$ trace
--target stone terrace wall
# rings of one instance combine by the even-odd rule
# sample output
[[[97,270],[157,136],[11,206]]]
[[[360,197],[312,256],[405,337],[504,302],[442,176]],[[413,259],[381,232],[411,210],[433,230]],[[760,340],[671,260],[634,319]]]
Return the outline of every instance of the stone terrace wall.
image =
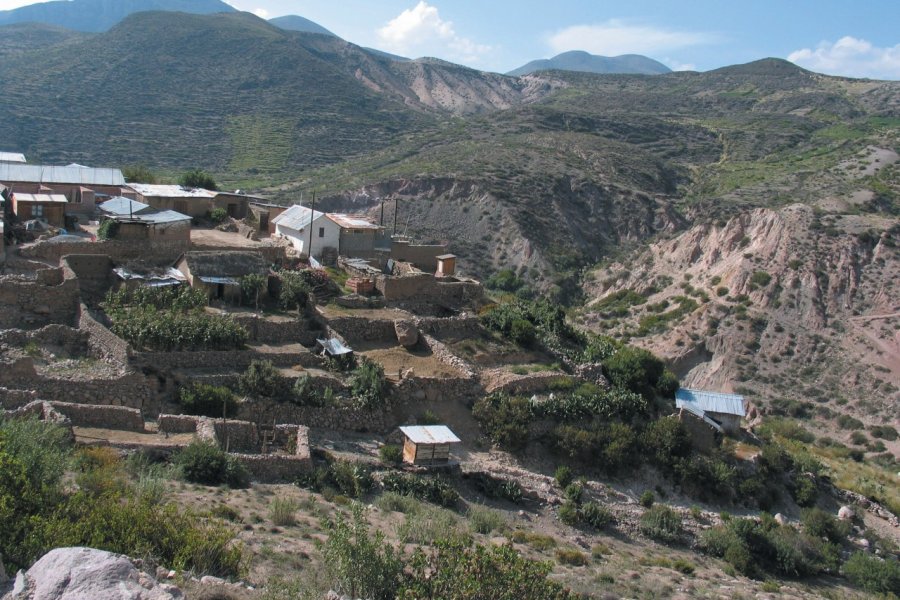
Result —
[[[140,432],[144,432],[144,421],[139,410],[117,406],[78,404],[63,402],[50,402],[51,406],[70,420],[73,426],[91,427]]]
[[[11,346],[23,349],[30,341],[42,347],[53,346],[61,347],[67,352],[74,355],[83,355],[87,353],[89,346],[89,337],[87,333],[65,325],[51,324],[36,330],[28,330],[14,329],[0,330],[0,346]]]
[[[271,344],[288,343],[298,343],[308,346],[314,345],[317,337],[322,335],[321,330],[310,330],[308,323],[300,320],[275,322],[255,316],[233,315],[235,321],[246,329],[250,340]]]
[[[200,417],[187,415],[160,414],[157,419],[159,431],[163,433],[173,434],[188,433],[196,433]]]
[[[560,379],[572,379],[572,376],[560,371],[541,372],[522,375],[513,374],[503,369],[495,371],[500,375],[493,383],[488,385],[486,391],[490,393],[499,392],[510,394],[528,394],[537,392],[546,391],[553,382]]]
[[[15,277],[0,277],[0,329],[23,328],[37,328],[53,323],[69,325],[75,325],[79,294],[78,280],[70,277],[64,278],[62,269],[46,269],[38,272],[36,281]]]
[[[138,243],[114,240],[91,243],[85,242],[55,242],[50,239],[19,250],[20,255],[29,258],[37,258],[58,263],[62,257],[70,254],[85,255],[106,255],[115,263],[134,261],[139,261],[145,264],[162,266],[171,264],[190,248],[190,242],[185,240],[179,241],[170,241],[148,240]]]
[[[259,449],[259,438],[256,424],[248,421],[232,420],[228,420],[224,421],[217,419],[213,421],[215,437],[220,447],[226,449],[230,452],[257,452]]]
[[[27,390],[35,392],[38,398],[49,401],[110,406],[119,406],[137,409],[148,408],[153,397],[152,388],[146,377],[135,372],[111,379],[98,379],[87,381],[43,378],[45,377],[28,378],[3,382],[7,387],[17,390]]]
[[[232,351],[195,351],[173,352],[133,352],[132,361],[134,365],[142,367],[150,367],[158,371],[185,369],[213,369],[227,367],[231,370],[238,372],[245,370],[253,360],[270,360],[275,366],[284,367],[299,365],[305,368],[322,368],[324,360],[310,352],[261,353],[253,350],[234,350]]]
[[[362,410],[347,406],[319,407],[298,406],[290,403],[280,403],[273,401],[256,402],[240,405],[237,416],[242,419],[255,420],[262,414],[267,422],[302,425],[323,429],[384,433],[389,431],[400,422],[389,408],[371,411]]]
[[[312,471],[313,467],[311,457],[302,457],[293,455],[277,454],[233,454],[250,472],[253,480],[263,483],[292,482],[296,480],[299,475]]]
[[[0,407],[9,410],[15,410],[38,400],[38,396],[36,392],[32,390],[9,389],[5,387],[0,387]]]
[[[393,321],[384,319],[380,320],[361,317],[347,317],[329,318],[328,324],[330,328],[340,333],[343,338],[351,343],[359,341],[382,342],[398,342]]]
[[[440,338],[471,338],[480,336],[482,329],[478,317],[472,316],[461,316],[446,318],[422,317],[414,319],[420,332]]]
[[[129,344],[114,334],[97,318],[93,316],[86,305],[80,302],[78,313],[78,327],[89,334],[88,344],[95,355],[103,360],[123,366],[127,365],[132,355],[132,350]]]

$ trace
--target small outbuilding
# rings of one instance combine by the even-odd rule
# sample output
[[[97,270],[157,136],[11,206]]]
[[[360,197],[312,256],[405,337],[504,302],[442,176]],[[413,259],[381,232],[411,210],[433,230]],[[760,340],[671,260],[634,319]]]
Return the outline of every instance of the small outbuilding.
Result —
[[[268,275],[268,266],[260,253],[249,251],[222,251],[210,252],[192,251],[184,254],[176,263],[175,268],[182,273],[189,284],[194,288],[204,289],[210,297],[231,301],[239,301],[241,292],[240,283],[241,278],[250,274]]]
[[[330,219],[324,213],[298,205],[293,205],[269,222],[275,226],[275,236],[288,240],[301,257],[322,258],[326,251],[337,253],[340,242],[341,229],[337,223]]]
[[[746,415],[746,411],[744,399],[741,395],[709,391],[682,388],[676,391],[676,408],[687,410],[702,418],[707,418],[719,425],[725,433],[735,433],[739,431],[742,418]]]
[[[415,465],[426,466],[447,465],[450,460],[450,449],[452,445],[462,442],[446,425],[428,425],[426,426],[404,426],[399,429],[404,436],[403,455],[403,462]]]
[[[12,193],[12,211],[20,221],[25,221],[36,219],[43,221],[52,226],[61,228],[65,226],[65,211],[67,204],[66,196],[59,194],[42,194],[20,193]]]

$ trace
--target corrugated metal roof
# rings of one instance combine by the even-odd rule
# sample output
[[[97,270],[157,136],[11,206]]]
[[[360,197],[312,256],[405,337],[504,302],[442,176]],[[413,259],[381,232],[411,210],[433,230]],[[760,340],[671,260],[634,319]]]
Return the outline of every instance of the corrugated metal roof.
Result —
[[[227,277],[201,276],[198,276],[200,280],[205,283],[216,284],[230,285],[237,286],[241,284],[238,279]]]
[[[14,195],[16,202],[28,202],[51,203],[67,203],[68,201],[65,195],[59,194],[40,194],[16,193]]]
[[[676,391],[676,407],[681,408],[694,407],[704,412],[738,415],[742,417],[746,415],[743,397],[739,395],[682,388]]]
[[[696,406],[689,403],[681,403],[683,404],[677,408],[681,408],[694,415],[698,418],[702,420],[713,428],[719,433],[724,433],[722,427],[715,421],[709,417],[701,410]]]
[[[163,285],[170,283],[179,283],[186,282],[186,277],[179,271],[171,266],[164,271],[142,273],[123,267],[117,267],[112,270],[118,277],[124,280],[147,280],[150,284]]]
[[[336,338],[332,338],[328,339],[317,339],[317,341],[327,353],[333,356],[338,356],[348,354],[353,352],[353,350],[345,345],[339,340]]]
[[[115,215],[115,220],[126,222],[125,221],[158,224],[171,223],[185,221],[190,221],[191,217],[175,211],[169,210],[153,212],[132,215]]]
[[[147,184],[131,183],[127,186],[146,197],[185,198],[199,198],[208,199],[215,198],[218,194],[217,192],[199,188],[189,188],[178,185],[167,185]]]
[[[98,209],[103,212],[116,215],[135,215],[148,210],[152,210],[150,206],[144,203],[124,197],[115,197],[98,205]]]
[[[311,220],[314,222],[325,214],[318,211],[313,211],[309,208],[298,205],[294,205],[271,220],[270,222],[276,225],[281,225],[296,230],[301,230],[310,224]]]
[[[125,181],[124,177],[119,169],[58,166],[34,165],[15,163],[0,162],[0,181],[11,182],[48,183],[89,185],[125,186]]]
[[[0,162],[22,163],[26,163],[26,159],[24,155],[20,153],[4,152],[0,152]]]
[[[382,228],[363,217],[340,213],[328,213],[326,216],[337,224],[342,228],[347,229],[366,229],[377,230]]]
[[[401,432],[414,443],[419,444],[435,444],[458,443],[462,441],[446,426],[442,425],[428,425],[426,426],[403,426],[399,428]]]

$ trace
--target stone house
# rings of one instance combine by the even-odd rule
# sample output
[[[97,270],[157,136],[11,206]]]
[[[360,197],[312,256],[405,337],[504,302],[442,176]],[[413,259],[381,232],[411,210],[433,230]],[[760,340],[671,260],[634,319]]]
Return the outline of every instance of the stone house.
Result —
[[[101,204],[98,209],[103,219],[113,220],[119,224],[115,237],[122,240],[190,241],[191,217],[171,210],[157,210],[139,201],[121,197],[112,199]]]
[[[724,432],[733,434],[739,431],[742,418],[746,415],[744,399],[741,395],[682,388],[676,391],[676,408],[686,410],[703,418],[707,418],[719,425]]]
[[[338,252],[340,256],[359,258],[370,258],[374,256],[377,247],[382,243],[388,244],[384,236],[385,229],[363,217],[338,213],[329,213],[325,216],[336,223],[340,229],[339,235]]]
[[[240,280],[243,276],[254,273],[264,275],[268,275],[268,266],[260,253],[249,251],[217,251],[211,252],[191,251],[184,254],[176,263],[175,268],[182,273],[191,287],[204,289],[209,297],[229,301],[239,301],[241,292],[240,287]]]
[[[236,193],[215,191],[198,188],[190,188],[178,185],[157,185],[132,183],[128,186],[133,192],[136,199],[158,210],[172,210],[193,217],[204,217],[217,208],[224,209],[229,217],[241,219],[247,216],[249,209],[250,196]]]

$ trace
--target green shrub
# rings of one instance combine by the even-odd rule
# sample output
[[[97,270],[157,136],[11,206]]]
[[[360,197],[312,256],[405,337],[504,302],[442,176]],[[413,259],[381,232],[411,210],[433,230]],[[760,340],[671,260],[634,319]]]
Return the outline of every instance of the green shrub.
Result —
[[[297,378],[294,383],[291,390],[292,400],[294,404],[301,406],[309,406],[318,407],[327,406],[332,403],[333,398],[330,386],[320,393],[316,387],[311,376],[307,372]]]
[[[252,398],[272,398],[277,394],[280,380],[280,372],[271,361],[254,359],[243,373],[238,377],[238,388],[242,394]]]
[[[258,311],[259,305],[259,297],[260,293],[266,290],[268,280],[266,275],[258,273],[249,273],[239,278],[240,286],[243,301],[254,306]]]
[[[580,520],[579,510],[577,504],[569,500],[559,507],[558,514],[560,521],[569,526],[576,526]]]
[[[580,520],[598,530],[602,530],[607,526],[615,522],[613,515],[605,508],[595,502],[587,502],[582,505],[580,509]]]
[[[488,534],[494,531],[499,531],[505,528],[507,524],[505,516],[501,512],[484,507],[478,506],[473,506],[469,510],[467,515],[470,527],[475,533],[484,534]]]
[[[532,417],[529,403],[527,399],[519,397],[511,397],[504,394],[492,394],[477,401],[473,408],[472,414],[488,437],[496,444],[506,449],[513,450],[521,449],[527,444],[529,427]]]
[[[421,501],[410,496],[399,494],[395,492],[385,492],[378,497],[376,504],[380,510],[390,512],[398,512],[406,514],[411,514],[419,511],[422,507]]]
[[[386,464],[393,465],[399,464],[402,460],[403,456],[403,451],[402,446],[391,444],[384,444],[379,449],[379,455],[382,462]]]
[[[641,505],[646,508],[652,507],[655,499],[654,494],[651,490],[646,490],[641,494],[639,501]]]
[[[729,292],[729,288],[724,286],[721,286],[716,288],[716,295],[720,297],[722,297],[727,296]]]
[[[305,309],[309,301],[312,289],[306,279],[298,273],[293,271],[281,271],[279,274],[280,279],[279,304],[282,309],[289,310],[297,309],[298,313]]]
[[[311,473],[303,475],[296,481],[298,485],[320,492],[330,501],[338,491],[343,496],[356,499],[360,498],[370,491],[374,484],[370,466],[365,464],[346,461],[336,461],[317,468]]]
[[[184,414],[193,415],[200,415],[209,417],[220,418],[224,417],[229,418],[235,415],[238,407],[237,400],[231,390],[228,387],[197,383],[179,389],[178,400]]]
[[[97,237],[102,240],[110,240],[115,239],[118,233],[120,226],[118,221],[111,219],[105,219],[99,226],[97,232]]]
[[[269,510],[269,516],[274,525],[279,526],[292,526],[296,524],[296,513],[299,508],[298,504],[294,500],[285,498],[276,498],[270,503]]]
[[[464,475],[465,478],[473,482],[474,486],[483,494],[488,498],[495,499],[506,500],[514,503],[518,503],[522,501],[524,494],[524,490],[516,481],[495,477],[487,473],[481,472],[472,472]]]
[[[382,533],[377,531],[371,536],[360,505],[353,504],[351,520],[347,520],[340,512],[328,526],[328,537],[322,548],[322,555],[332,589],[343,595],[348,595],[352,598],[368,598],[372,600],[394,600],[400,585],[403,565],[399,552],[386,542]]]
[[[591,336],[584,350],[580,362],[589,363],[603,362],[612,356],[622,347],[622,343],[615,339],[607,336]]]
[[[676,417],[669,416],[659,419],[651,423],[645,428],[640,437],[640,443],[643,449],[644,456],[655,464],[662,467],[673,467],[679,459],[690,456],[692,452],[692,446],[690,437],[684,427]]]
[[[652,398],[658,381],[665,371],[665,367],[661,360],[646,350],[630,346],[624,346],[604,363],[604,372],[614,386],[624,388],[640,394],[647,398]]]
[[[837,518],[825,511],[817,508],[803,510],[801,521],[805,532],[814,537],[819,538],[824,538],[836,543],[844,543],[850,533],[850,524]]]
[[[182,174],[179,180],[179,184],[188,188],[200,188],[212,191],[217,191],[217,185],[212,176],[201,169],[194,168]]]
[[[567,500],[578,505],[580,503],[584,492],[584,483],[581,481],[575,481],[566,486],[564,493]]]
[[[515,292],[525,286],[525,282],[517,276],[512,269],[504,269],[499,271],[486,280],[485,286],[491,289],[508,292]]]
[[[187,481],[204,485],[218,485],[225,484],[233,488],[245,488],[250,486],[250,474],[240,461],[221,450],[215,444],[195,441],[178,453],[175,457],[174,462],[181,476]]]
[[[407,513],[403,523],[397,530],[398,537],[402,542],[429,545],[438,540],[465,537],[465,535],[459,527],[459,522],[456,516],[450,510],[429,506],[417,512]]]
[[[771,275],[767,272],[758,270],[753,273],[750,279],[751,284],[760,287],[765,287],[770,283],[772,279]]]
[[[237,510],[230,506],[224,504],[220,504],[213,507],[209,512],[210,516],[223,520],[231,522],[241,522],[240,514]]]
[[[350,376],[350,389],[355,401],[359,407],[368,410],[382,407],[386,399],[387,387],[383,367],[379,364],[363,358]]]
[[[454,507],[459,502],[459,493],[445,480],[438,477],[416,476],[416,475],[392,472],[385,475],[382,480],[385,490],[411,496],[432,503],[447,507]]]
[[[884,559],[862,552],[855,552],[843,566],[843,573],[853,584],[871,593],[900,595],[900,564],[896,559],[890,558]]]
[[[145,309],[154,308],[161,311],[191,312],[203,309],[208,303],[207,294],[201,289],[185,285],[160,287],[140,286],[132,288],[122,287],[117,290],[110,290],[105,297],[104,306],[108,311],[114,312],[119,309],[132,308],[140,308]]]
[[[898,432],[893,426],[887,425],[876,425],[869,428],[871,435],[876,438],[884,439],[890,441],[896,441],[898,438]]]
[[[524,347],[530,347],[534,344],[536,337],[536,331],[534,325],[530,322],[524,319],[516,319],[511,323],[509,336],[514,342]]]
[[[818,497],[818,487],[813,479],[804,475],[800,475],[795,478],[791,487],[791,493],[796,503],[802,507],[809,507],[814,505]]]
[[[556,551],[556,559],[561,564],[571,566],[585,566],[590,563],[588,556],[584,553],[574,549],[558,548]]]
[[[220,223],[226,219],[228,215],[226,209],[220,207],[216,207],[209,211],[209,219],[215,223]]]
[[[663,505],[654,505],[646,511],[641,517],[639,526],[641,533],[655,540],[666,543],[674,543],[678,541],[683,531],[682,522],[680,515],[670,508]]]
[[[571,470],[568,466],[562,465],[556,468],[554,476],[557,485],[562,488],[566,488],[571,483],[574,478],[574,476]]]
[[[517,530],[512,533],[511,538],[513,542],[526,544],[538,551],[542,552],[557,547],[557,540],[551,536],[529,531]]]

